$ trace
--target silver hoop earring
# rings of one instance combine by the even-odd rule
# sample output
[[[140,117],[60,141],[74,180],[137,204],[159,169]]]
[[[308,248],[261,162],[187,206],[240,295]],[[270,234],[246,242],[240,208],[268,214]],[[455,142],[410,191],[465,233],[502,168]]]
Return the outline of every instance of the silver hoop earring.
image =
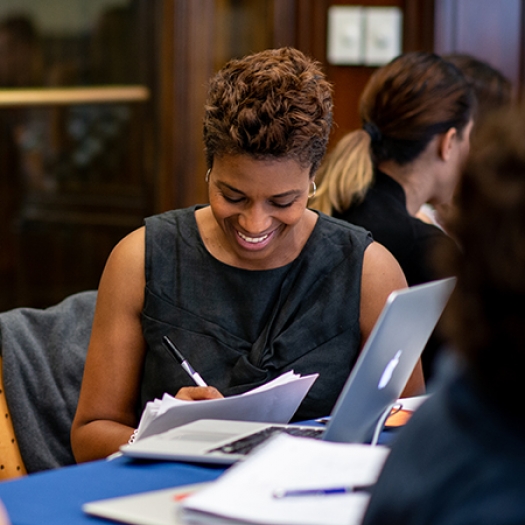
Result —
[[[211,170],[211,168],[209,168],[206,173],[205,178],[205,182],[208,183],[209,183],[209,178]]]
[[[316,190],[317,190],[316,184],[314,180],[311,181],[312,189],[310,193],[309,191],[308,197],[309,199],[313,198],[316,194]]]

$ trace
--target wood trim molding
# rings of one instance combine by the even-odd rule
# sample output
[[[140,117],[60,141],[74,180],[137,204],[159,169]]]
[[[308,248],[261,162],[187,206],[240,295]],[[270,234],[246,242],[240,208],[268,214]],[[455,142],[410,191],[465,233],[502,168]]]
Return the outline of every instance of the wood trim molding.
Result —
[[[133,86],[133,85],[128,86],[71,87],[55,88],[15,89],[0,89],[0,107],[13,106],[36,106],[109,103],[122,102],[142,102],[150,99],[150,93],[147,87],[139,85]]]
[[[403,47],[403,52],[418,51],[434,52],[434,24],[435,0],[405,0],[404,16]]]
[[[296,0],[274,0],[273,7],[273,20],[274,30],[273,35],[274,39],[273,43],[274,47],[291,46],[295,46],[296,38],[296,19],[295,15],[296,11]]]
[[[162,28],[161,56],[159,68],[160,82],[159,114],[160,144],[160,152],[156,211],[185,207],[200,202],[207,202],[207,189],[204,179],[206,169],[202,139],[202,121],[208,81],[214,72],[215,28],[215,3],[207,0],[163,0],[160,23]]]

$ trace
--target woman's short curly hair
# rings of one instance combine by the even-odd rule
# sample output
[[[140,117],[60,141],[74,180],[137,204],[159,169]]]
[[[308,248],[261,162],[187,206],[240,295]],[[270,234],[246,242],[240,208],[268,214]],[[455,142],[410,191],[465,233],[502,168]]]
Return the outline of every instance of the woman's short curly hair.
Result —
[[[286,47],[267,50],[239,59],[230,60],[210,81],[204,119],[204,142],[208,167],[212,167],[214,158],[218,156],[244,154],[257,158],[293,158],[303,166],[311,168],[311,175],[315,172],[325,153],[332,124],[332,89],[321,69],[319,64],[296,49]]]

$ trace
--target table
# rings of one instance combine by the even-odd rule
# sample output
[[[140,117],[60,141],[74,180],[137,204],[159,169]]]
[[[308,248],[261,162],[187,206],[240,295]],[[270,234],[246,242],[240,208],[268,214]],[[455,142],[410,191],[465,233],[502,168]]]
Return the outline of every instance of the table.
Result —
[[[81,509],[82,504],[90,501],[173,487],[188,484],[214,480],[226,470],[224,466],[201,465],[173,462],[139,461],[121,457],[109,461],[105,460],[96,461],[33,474],[25,477],[0,483],[0,497],[7,510],[13,525],[91,525],[107,523],[108,521],[85,515]]]
[[[134,460],[122,456],[111,460],[101,460],[37,473],[10,481],[0,482],[0,497],[6,508],[13,525],[99,525],[111,523],[106,520],[85,515],[81,509],[82,505],[87,502],[196,483],[216,480],[228,467],[217,465],[202,465],[178,462]],[[385,429],[380,435],[379,443],[389,445],[396,432],[396,429]],[[315,424],[315,422],[303,422],[303,424]]]

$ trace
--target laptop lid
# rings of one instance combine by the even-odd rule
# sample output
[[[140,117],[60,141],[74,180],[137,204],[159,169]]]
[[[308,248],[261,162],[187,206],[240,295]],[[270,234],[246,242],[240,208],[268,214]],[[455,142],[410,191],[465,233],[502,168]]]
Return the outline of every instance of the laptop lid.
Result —
[[[82,509],[86,514],[133,525],[184,525],[188,521],[183,521],[182,516],[177,512],[181,501],[187,496],[194,492],[209,486],[210,482],[206,482],[172,488],[151,491],[119,497],[94,501],[83,504]]]
[[[455,284],[455,278],[448,278],[402,289],[391,293],[335,405],[323,439],[330,441],[363,443],[371,440],[378,421],[394,405],[401,394],[416,364],[446,305]]]

